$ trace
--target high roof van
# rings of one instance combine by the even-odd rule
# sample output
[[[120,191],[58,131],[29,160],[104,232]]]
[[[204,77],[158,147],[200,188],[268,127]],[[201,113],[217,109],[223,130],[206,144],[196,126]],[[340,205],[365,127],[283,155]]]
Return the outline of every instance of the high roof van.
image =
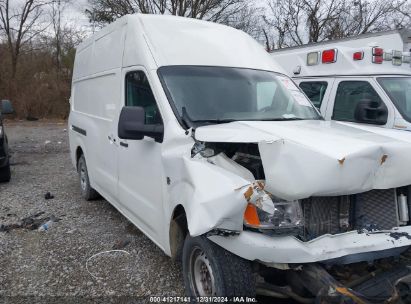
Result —
[[[411,140],[406,133],[388,130],[382,135],[379,128],[367,131],[322,119],[318,111],[258,42],[243,32],[218,24],[174,16],[130,15],[121,18],[83,42],[77,49],[70,102],[69,132],[72,163],[78,172],[80,189],[86,201],[102,196],[116,208],[168,255],[182,264],[187,299],[192,302],[231,302],[247,296],[254,300],[257,294],[291,299],[301,303],[341,301],[345,299],[359,303],[375,298],[409,297],[411,229],[410,211],[411,201]]]

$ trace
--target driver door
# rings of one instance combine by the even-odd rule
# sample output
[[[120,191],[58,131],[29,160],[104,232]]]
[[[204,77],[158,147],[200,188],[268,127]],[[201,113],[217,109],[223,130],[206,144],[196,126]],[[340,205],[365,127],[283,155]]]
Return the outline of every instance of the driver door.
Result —
[[[120,139],[119,145],[118,162],[119,169],[118,190],[119,198],[121,205],[127,209],[127,214],[131,214],[130,219],[146,234],[156,243],[160,246],[163,240],[161,238],[164,223],[162,183],[164,181],[163,176],[163,168],[161,154],[161,143],[156,142],[151,138],[145,137],[141,140],[126,140]],[[145,124],[162,124],[162,119],[145,70],[141,68],[126,68],[123,73],[124,89],[124,106],[136,106],[143,107],[145,111]]]

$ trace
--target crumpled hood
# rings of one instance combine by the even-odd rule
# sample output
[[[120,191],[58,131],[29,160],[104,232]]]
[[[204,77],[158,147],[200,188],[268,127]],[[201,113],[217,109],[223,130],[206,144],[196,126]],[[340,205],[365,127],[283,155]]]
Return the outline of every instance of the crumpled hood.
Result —
[[[411,185],[411,133],[406,136],[402,132],[386,130],[383,135],[369,129],[364,130],[335,122],[323,121],[297,121],[267,122],[259,121],[257,122],[237,122],[200,127],[196,129],[195,136],[197,140],[208,142],[258,143],[259,148],[266,179],[266,189],[278,197],[289,200],[306,198],[312,196],[324,196],[345,195],[363,192],[373,189],[385,189]]]

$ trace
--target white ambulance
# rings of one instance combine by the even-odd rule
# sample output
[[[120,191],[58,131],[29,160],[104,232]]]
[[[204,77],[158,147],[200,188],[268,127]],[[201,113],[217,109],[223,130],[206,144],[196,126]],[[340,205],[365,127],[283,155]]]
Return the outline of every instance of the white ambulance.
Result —
[[[272,56],[278,64],[284,68],[321,112],[326,120],[332,120],[381,126],[394,129],[411,130],[411,69],[410,64],[411,32],[406,30],[397,30],[385,32],[360,35],[355,37],[277,50],[273,52]]]

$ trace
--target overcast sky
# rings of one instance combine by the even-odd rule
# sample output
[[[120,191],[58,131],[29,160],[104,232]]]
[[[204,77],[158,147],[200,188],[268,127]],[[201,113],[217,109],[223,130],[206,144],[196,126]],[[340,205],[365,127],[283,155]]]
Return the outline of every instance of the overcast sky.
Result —
[[[73,0],[69,5],[68,3],[64,10],[64,21],[70,24],[77,25],[75,26],[82,27],[90,27],[89,21],[87,17],[85,16],[84,12],[87,7],[88,9],[88,1],[86,0]]]

